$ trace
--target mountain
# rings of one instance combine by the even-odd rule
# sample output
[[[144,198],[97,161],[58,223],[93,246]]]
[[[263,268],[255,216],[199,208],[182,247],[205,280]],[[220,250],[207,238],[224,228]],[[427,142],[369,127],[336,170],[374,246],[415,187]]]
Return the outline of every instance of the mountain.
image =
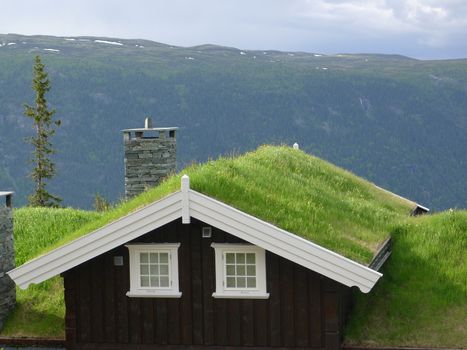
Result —
[[[467,60],[420,61],[397,55],[324,55],[315,53],[243,50],[211,45],[183,48],[148,41],[89,37],[72,38],[7,34],[0,37],[0,188],[16,190],[16,205],[23,205],[32,185],[27,176],[30,167],[27,160],[32,149],[23,139],[33,133],[31,122],[23,116],[23,103],[33,103],[31,84],[33,57],[40,53],[53,85],[47,99],[63,122],[53,140],[56,149],[57,175],[50,185],[51,192],[63,196],[65,205],[89,208],[97,192],[111,200],[117,200],[123,194],[123,145],[121,129],[143,126],[144,117],[152,115],[155,126],[178,126],[178,166],[217,157],[221,154],[242,152],[266,143],[299,143],[301,149],[352,171],[385,188],[432,208],[467,207],[467,156]]]

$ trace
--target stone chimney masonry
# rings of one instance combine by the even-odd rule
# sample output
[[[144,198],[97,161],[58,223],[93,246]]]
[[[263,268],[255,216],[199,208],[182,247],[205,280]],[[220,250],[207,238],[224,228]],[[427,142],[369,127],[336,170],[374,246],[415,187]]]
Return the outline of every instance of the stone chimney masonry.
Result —
[[[139,194],[149,188],[158,185],[163,178],[176,171],[176,131],[179,129],[175,127],[153,128],[151,118],[145,118],[145,128],[129,129],[123,130],[124,148],[125,178],[125,198],[129,199]]]
[[[16,295],[15,284],[6,273],[7,272],[15,268],[15,261],[13,229],[12,196],[13,192],[0,192],[0,273],[0,330],[1,330],[7,317],[15,306],[16,300]]]

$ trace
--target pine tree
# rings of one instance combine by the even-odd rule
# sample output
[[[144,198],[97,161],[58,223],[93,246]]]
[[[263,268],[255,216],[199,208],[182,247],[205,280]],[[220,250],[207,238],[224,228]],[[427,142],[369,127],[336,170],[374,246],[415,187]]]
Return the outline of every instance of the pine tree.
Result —
[[[34,166],[30,175],[35,184],[35,192],[27,198],[30,206],[39,207],[58,207],[62,199],[49,193],[46,188],[46,180],[53,178],[56,172],[55,165],[49,157],[55,152],[49,139],[55,134],[55,127],[60,125],[60,120],[53,120],[52,117],[55,113],[55,109],[49,110],[45,96],[51,87],[47,72],[44,70],[45,66],[41,61],[40,56],[36,56],[33,71],[33,75],[32,87],[36,94],[34,106],[24,105],[25,109],[25,115],[33,120],[34,123],[35,135],[27,140],[34,146],[31,162]]]

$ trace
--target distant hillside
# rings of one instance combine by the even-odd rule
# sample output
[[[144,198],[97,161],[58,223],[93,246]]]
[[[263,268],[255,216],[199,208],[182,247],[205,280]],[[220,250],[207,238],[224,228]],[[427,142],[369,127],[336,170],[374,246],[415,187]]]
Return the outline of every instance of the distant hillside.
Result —
[[[388,189],[435,209],[467,206],[465,183],[467,174],[467,60],[421,61],[399,56],[377,55],[325,55],[310,53],[267,51],[249,51],[210,45],[187,48],[176,47],[143,40],[126,40],[88,37],[64,38],[41,36],[10,35],[0,35],[0,188],[17,191],[16,205],[22,205],[32,185],[27,178],[29,148],[22,140],[32,132],[30,122],[22,115],[24,103],[33,101],[31,85],[33,55],[41,54],[50,74],[53,88],[48,98],[63,123],[54,140],[57,150],[58,174],[50,189],[64,198],[67,205],[89,208],[96,192],[114,201],[123,194],[123,153],[121,129],[142,126],[144,116],[152,115],[157,126],[179,126],[178,149],[179,166],[223,154],[253,149],[264,143],[299,143],[302,149],[352,171]]]

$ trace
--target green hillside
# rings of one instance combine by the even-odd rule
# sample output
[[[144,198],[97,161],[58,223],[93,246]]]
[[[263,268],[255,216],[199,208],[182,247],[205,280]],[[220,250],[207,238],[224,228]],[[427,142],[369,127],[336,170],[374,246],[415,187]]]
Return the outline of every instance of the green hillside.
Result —
[[[53,141],[59,151],[56,157],[58,174],[51,186],[51,191],[63,197],[66,205],[89,208],[96,192],[113,201],[123,193],[123,149],[120,129],[142,126],[144,116],[152,115],[157,126],[179,126],[178,155],[180,167],[193,161],[203,161],[221,154],[251,150],[264,143],[298,142],[302,149],[354,172],[385,188],[432,208],[466,207],[465,179],[467,175],[467,160],[463,152],[467,147],[467,60],[421,61],[400,56],[382,55],[324,55],[313,53],[266,51],[248,51],[210,45],[187,48],[170,46],[149,41],[83,37],[69,38],[38,36],[33,37],[8,34],[0,37],[0,188],[15,190],[18,204],[22,205],[31,185],[27,177],[27,159],[31,150],[23,141],[33,130],[22,114],[23,103],[33,101],[31,83],[33,55],[41,54],[50,74],[52,90],[48,98],[63,123]]]
[[[403,225],[397,226],[392,233],[394,240],[393,254],[383,269],[384,276],[372,292],[366,295],[359,293],[355,309],[347,329],[346,341],[351,344],[401,346],[427,346],[441,348],[454,348],[463,349],[467,348],[467,328],[466,324],[467,304],[467,211],[454,211],[416,218],[412,218]]]

